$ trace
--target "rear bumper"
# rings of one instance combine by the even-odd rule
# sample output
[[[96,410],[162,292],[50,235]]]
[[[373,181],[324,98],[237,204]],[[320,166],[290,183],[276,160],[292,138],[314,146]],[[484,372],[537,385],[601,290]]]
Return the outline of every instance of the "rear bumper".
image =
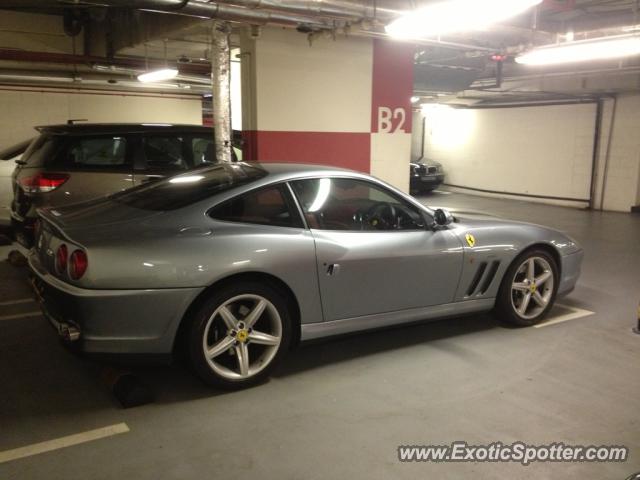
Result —
[[[571,254],[561,257],[561,278],[557,294],[560,296],[565,295],[574,290],[581,272],[581,267],[584,254],[584,250],[579,250]]]
[[[61,336],[69,326],[79,331],[79,338],[74,343],[80,351],[88,353],[133,355],[138,354],[167,354],[172,352],[175,335],[186,310],[203,288],[133,290],[96,290],[80,288],[63,282],[44,271],[36,254],[29,254],[29,264],[34,276],[33,284],[44,314]]]

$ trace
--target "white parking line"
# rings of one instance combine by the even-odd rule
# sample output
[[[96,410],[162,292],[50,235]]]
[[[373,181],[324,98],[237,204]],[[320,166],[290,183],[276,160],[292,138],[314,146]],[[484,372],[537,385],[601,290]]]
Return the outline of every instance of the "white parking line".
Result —
[[[0,452],[0,464],[22,458],[60,449],[79,444],[84,443],[119,434],[129,432],[129,429],[126,423],[117,424],[63,437],[34,444],[6,451]]]
[[[551,317],[548,320],[534,326],[534,328],[540,328],[545,327],[588,316],[595,314],[595,312],[590,311],[573,307],[562,305],[557,305],[564,309],[571,310],[571,312],[557,316]]]
[[[3,320],[8,320],[22,318],[37,316],[43,315],[41,311],[29,311],[31,312],[27,312],[18,314],[4,316],[0,316],[0,321]]]
[[[29,303],[35,303],[35,300],[32,298],[23,298],[25,299],[20,299],[9,301],[4,302],[0,302],[0,306],[4,306],[20,304]]]

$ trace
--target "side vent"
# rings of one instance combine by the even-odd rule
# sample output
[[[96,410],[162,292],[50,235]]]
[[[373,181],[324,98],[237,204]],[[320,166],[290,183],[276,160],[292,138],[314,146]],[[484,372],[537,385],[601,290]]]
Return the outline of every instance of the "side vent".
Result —
[[[491,285],[495,277],[497,271],[499,267],[500,263],[499,261],[493,261],[484,279],[480,288],[479,294],[484,295],[487,291]]]
[[[493,261],[490,266],[487,262],[480,263],[474,276],[467,290],[466,294],[467,298],[476,295],[484,295],[490,287],[496,275],[498,269],[500,265],[500,261]]]
[[[471,296],[475,291],[483,276],[487,267],[487,263],[485,262],[480,263],[471,283],[470,284],[466,293],[467,296]]]

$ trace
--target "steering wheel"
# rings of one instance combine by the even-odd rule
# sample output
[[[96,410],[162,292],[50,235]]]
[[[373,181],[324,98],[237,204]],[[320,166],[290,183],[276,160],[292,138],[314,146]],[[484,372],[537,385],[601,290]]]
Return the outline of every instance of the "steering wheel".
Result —
[[[375,229],[380,230],[389,230],[396,229],[398,218],[396,213],[396,209],[392,204],[385,202],[379,202],[369,208],[363,216],[366,223]]]

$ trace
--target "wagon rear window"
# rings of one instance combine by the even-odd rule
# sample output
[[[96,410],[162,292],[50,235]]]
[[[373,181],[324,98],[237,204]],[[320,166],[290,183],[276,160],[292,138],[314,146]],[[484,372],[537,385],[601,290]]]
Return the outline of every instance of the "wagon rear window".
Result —
[[[224,191],[253,182],[267,175],[266,171],[260,168],[243,164],[229,164],[197,169],[184,174],[154,183],[140,186],[112,196],[111,200],[139,209],[159,211],[175,210],[192,204]]]

